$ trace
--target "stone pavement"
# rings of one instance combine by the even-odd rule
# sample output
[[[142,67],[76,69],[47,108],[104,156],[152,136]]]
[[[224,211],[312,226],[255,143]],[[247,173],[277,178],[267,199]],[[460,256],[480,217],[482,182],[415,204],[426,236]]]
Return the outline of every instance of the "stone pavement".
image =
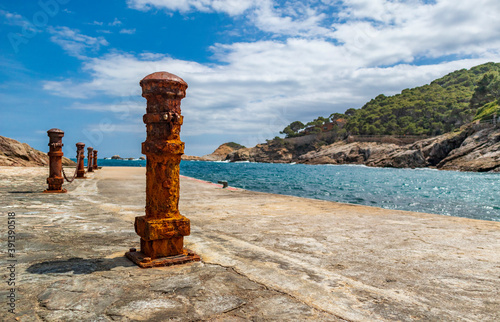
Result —
[[[0,233],[5,256],[7,239],[7,212],[15,212],[16,315],[7,312],[8,280],[7,257],[3,256],[0,273],[5,281],[1,290],[0,320],[27,321],[161,321],[169,320],[250,321],[356,321],[391,320],[500,321],[500,223],[375,208],[261,193],[236,189],[230,190],[190,178],[181,178],[181,213],[191,220],[191,236],[185,238],[185,245],[201,255],[202,262],[173,267],[140,269],[123,257],[130,247],[139,248],[139,238],[134,232],[133,219],[144,214],[145,196],[145,168],[104,168],[90,175],[89,179],[66,184],[67,194],[42,194],[49,169],[0,167],[0,209],[4,222]]]

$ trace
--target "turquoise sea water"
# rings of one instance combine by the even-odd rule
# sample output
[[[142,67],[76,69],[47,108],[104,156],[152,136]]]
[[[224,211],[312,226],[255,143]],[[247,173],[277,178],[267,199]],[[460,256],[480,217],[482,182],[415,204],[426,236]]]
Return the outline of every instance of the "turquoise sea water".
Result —
[[[275,164],[240,162],[233,163],[194,161],[181,161],[181,174],[216,183],[220,180],[227,180],[230,186],[257,191],[373,206],[391,209],[405,210],[496,221],[500,221],[500,174],[447,171],[428,169],[408,169],[376,168],[354,165],[314,165],[292,164]],[[146,161],[99,160],[99,166],[145,166]]]

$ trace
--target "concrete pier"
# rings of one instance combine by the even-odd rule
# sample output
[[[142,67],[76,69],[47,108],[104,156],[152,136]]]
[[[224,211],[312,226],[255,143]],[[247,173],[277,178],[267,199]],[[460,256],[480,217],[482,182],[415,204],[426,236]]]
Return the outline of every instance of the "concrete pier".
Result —
[[[103,168],[87,180],[76,181],[67,187],[68,194],[42,194],[48,169],[0,167],[0,207],[5,223],[0,231],[1,241],[7,242],[7,212],[16,212],[16,315],[11,315],[5,306],[0,313],[0,320],[17,318],[21,321],[97,320],[101,321],[128,320],[162,321],[167,319],[224,321],[265,320],[296,321],[396,321],[432,320],[449,321],[500,321],[500,223],[352,205],[233,189],[181,176],[180,211],[191,219],[191,235],[185,238],[185,245],[200,255],[202,261],[181,266],[141,269],[126,259],[123,254],[129,246],[140,248],[133,226],[134,218],[144,213],[145,168]],[[5,283],[0,294],[4,300],[8,294]]]

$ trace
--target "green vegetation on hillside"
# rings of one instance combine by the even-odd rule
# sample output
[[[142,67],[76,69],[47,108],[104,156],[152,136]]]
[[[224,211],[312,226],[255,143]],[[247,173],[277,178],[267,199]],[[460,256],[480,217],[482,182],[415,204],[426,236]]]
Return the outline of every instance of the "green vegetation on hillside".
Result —
[[[323,125],[338,119],[343,119],[347,121],[343,128],[333,128],[341,137],[344,133],[358,135],[424,135],[433,136],[452,131],[473,120],[489,117],[498,109],[498,101],[500,97],[500,63],[487,63],[468,69],[463,69],[453,72],[426,85],[410,89],[405,89],[399,94],[392,96],[379,95],[359,109],[350,108],[343,114],[334,112],[329,118],[319,117],[315,120],[304,125],[298,121],[293,122],[281,132],[288,137],[300,136],[306,133],[303,129],[309,127],[308,133],[320,133]]]
[[[242,145],[234,142],[228,142],[226,143],[225,144],[225,145],[236,150],[243,148],[244,148],[246,147]]]
[[[471,108],[477,110],[473,120],[487,120],[492,118],[495,114],[500,116],[499,100],[500,102],[500,76],[498,71],[496,72],[490,72],[485,74],[479,82],[470,101]]]
[[[288,137],[292,137],[299,136],[299,130],[301,130],[305,128],[305,126],[302,122],[298,121],[294,121],[286,127],[285,127],[283,131],[280,132],[280,134],[285,134],[287,138]]]
[[[492,102],[491,102],[484,105],[480,108],[477,111],[476,115],[473,120],[476,120],[491,119],[496,113],[497,117],[500,116],[500,110],[499,101],[497,100]]]
[[[478,107],[490,101],[491,97],[483,93],[476,93],[482,89],[485,93],[490,82],[494,80],[500,69],[500,64],[489,63],[474,67],[469,70],[464,69],[453,72],[424,86],[404,90],[399,94],[388,97],[380,95],[366,104],[349,119],[345,129],[350,133],[369,135],[379,134],[392,135],[428,135],[433,136],[452,131],[473,120]],[[475,102],[471,99],[475,97]]]

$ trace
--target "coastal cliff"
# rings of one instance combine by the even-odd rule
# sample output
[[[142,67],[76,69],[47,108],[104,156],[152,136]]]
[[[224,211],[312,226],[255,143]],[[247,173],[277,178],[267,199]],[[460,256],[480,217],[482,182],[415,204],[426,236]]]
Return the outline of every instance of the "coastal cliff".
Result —
[[[13,139],[1,136],[0,137],[0,166],[20,166],[24,167],[37,166],[47,166],[49,162],[49,158],[47,154],[33,148],[26,143],[22,143]],[[62,162],[64,166],[73,166],[77,164],[64,156]]]
[[[406,145],[399,145],[392,143],[370,142],[349,142],[350,140],[337,141],[331,144],[318,146],[318,140],[310,139],[310,143],[301,144],[288,139],[272,140],[265,144],[260,144],[252,148],[239,149],[228,154],[226,159],[230,161],[244,161],[274,163],[286,163],[293,162],[309,164],[363,164],[368,166],[379,167],[411,168],[430,167],[446,170],[473,171],[482,172],[500,172],[500,127],[479,128],[475,125],[469,124],[454,132],[448,133],[432,138],[422,140]]]
[[[488,172],[500,172],[500,129],[498,125],[500,119],[500,63],[487,63],[467,69],[458,70],[422,86],[402,90],[400,94],[389,96],[382,94],[375,97],[358,109],[350,108],[343,113],[333,113],[328,117],[319,117],[305,124],[300,121],[293,121],[280,132],[285,138],[276,137],[252,148],[240,149],[228,154],[226,159],[232,161],[245,161],[278,163],[291,162],[314,164],[362,164],[375,167],[411,168],[424,167],[451,170]]]
[[[239,149],[245,148],[245,147],[239,144],[233,142],[230,142],[220,145],[213,153],[206,155],[205,154],[202,158],[209,161],[221,161],[226,159],[227,155]]]
[[[182,160],[195,161],[221,161],[225,160],[228,155],[235,151],[239,149],[245,149],[245,147],[239,144],[232,142],[228,142],[220,145],[215,151],[210,154],[205,155],[201,157],[198,156],[182,155]]]

